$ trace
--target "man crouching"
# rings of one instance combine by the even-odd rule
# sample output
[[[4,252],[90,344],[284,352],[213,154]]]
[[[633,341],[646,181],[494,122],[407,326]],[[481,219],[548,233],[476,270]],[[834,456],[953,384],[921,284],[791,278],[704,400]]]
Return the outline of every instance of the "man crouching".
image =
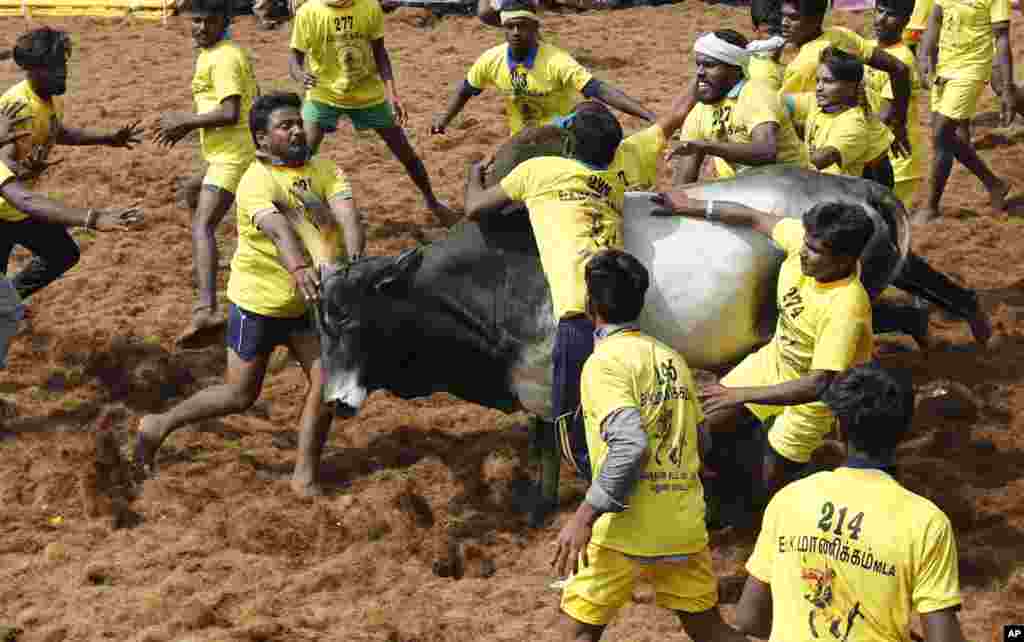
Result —
[[[145,473],[152,474],[159,445],[175,430],[190,423],[246,411],[258,398],[271,356],[277,345],[286,346],[305,371],[308,387],[300,420],[299,453],[291,485],[300,496],[321,494],[318,478],[320,456],[329,431],[332,415],[322,398],[323,375],[319,339],[306,314],[308,304],[315,304],[319,297],[319,267],[341,258],[349,259],[362,252],[364,236],[346,176],[333,162],[322,157],[311,160],[301,113],[301,99],[293,93],[275,93],[255,99],[249,117],[251,133],[257,148],[257,157],[242,178],[237,191],[238,246],[233,259],[227,294],[230,304],[226,341],[228,349],[225,383],[202,390],[165,413],[145,416],[140,422],[135,451],[135,464]]]

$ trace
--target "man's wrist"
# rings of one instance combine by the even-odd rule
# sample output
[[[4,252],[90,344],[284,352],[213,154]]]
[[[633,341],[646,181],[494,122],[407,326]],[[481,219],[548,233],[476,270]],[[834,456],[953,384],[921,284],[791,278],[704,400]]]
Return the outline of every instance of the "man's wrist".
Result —
[[[580,525],[588,527],[592,527],[596,520],[601,516],[601,512],[587,501],[582,501],[574,516]]]

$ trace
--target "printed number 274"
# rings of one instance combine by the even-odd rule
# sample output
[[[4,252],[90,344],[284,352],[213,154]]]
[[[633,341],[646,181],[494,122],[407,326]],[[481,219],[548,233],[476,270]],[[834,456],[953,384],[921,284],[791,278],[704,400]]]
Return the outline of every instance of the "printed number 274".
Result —
[[[844,506],[837,509],[835,505],[830,501],[826,501],[822,506],[821,511],[821,518],[818,523],[818,528],[826,533],[831,530],[834,535],[841,536],[848,512],[848,508]],[[864,517],[864,512],[859,512],[845,525],[851,539],[858,540]],[[833,518],[835,517],[835,526],[833,531]]]

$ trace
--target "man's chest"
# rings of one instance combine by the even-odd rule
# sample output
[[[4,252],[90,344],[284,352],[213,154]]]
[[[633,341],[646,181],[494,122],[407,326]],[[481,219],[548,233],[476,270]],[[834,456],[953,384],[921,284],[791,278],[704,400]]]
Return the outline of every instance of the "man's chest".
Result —
[[[542,99],[563,90],[557,79],[543,68],[535,65],[531,68],[521,64],[511,66],[503,62],[497,73],[496,84],[498,89],[513,99],[524,99],[533,98]]]
[[[781,272],[777,292],[777,307],[780,319],[786,327],[796,330],[795,335],[810,340],[815,336],[827,310],[828,302],[813,284],[813,278],[802,275],[798,259],[794,265]]]
[[[749,124],[744,116],[743,109],[736,99],[728,98],[713,105],[706,105],[701,116],[702,120],[701,128],[705,137],[712,140],[728,140],[736,142],[749,142],[751,133]]]

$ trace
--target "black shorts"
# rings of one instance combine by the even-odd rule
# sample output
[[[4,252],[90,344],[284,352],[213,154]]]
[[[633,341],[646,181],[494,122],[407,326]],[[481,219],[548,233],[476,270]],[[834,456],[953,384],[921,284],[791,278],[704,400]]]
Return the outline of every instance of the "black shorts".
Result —
[[[277,346],[288,345],[289,339],[296,335],[312,333],[313,329],[307,316],[291,318],[281,318],[262,315],[245,310],[232,303],[229,309],[228,327],[226,335],[226,343],[243,361],[250,362],[258,356],[269,356]]]

